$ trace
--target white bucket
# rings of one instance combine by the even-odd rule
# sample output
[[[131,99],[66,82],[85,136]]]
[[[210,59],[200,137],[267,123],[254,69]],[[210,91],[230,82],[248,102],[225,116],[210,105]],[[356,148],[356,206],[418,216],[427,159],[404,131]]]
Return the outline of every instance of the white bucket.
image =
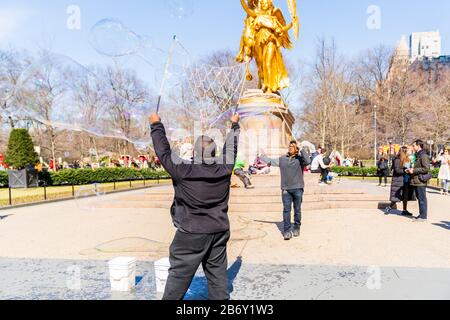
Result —
[[[136,258],[126,257],[120,257],[112,260],[108,263],[109,267],[111,287],[111,291],[125,292],[129,292],[135,288],[136,274]]]
[[[156,261],[154,265],[155,273],[156,288],[158,293],[164,293],[167,281],[169,275],[170,263],[169,258],[163,258],[163,259]]]

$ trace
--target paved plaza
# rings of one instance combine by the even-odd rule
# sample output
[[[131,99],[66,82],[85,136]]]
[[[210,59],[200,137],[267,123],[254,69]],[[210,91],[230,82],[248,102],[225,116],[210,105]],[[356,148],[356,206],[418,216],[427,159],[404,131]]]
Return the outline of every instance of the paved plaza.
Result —
[[[338,184],[328,187],[317,187],[315,177],[308,177],[301,237],[288,242],[283,240],[280,230],[282,217],[279,211],[280,192],[277,187],[279,176],[255,179],[256,189],[249,191],[242,189],[232,190],[231,206],[232,238],[229,247],[229,268],[230,290],[234,299],[450,299],[450,197],[442,197],[433,190],[429,190],[430,220],[426,223],[415,223],[396,214],[387,216],[379,209],[383,199],[388,199],[389,190],[367,182],[343,180]],[[150,189],[105,196],[0,211],[0,299],[93,299],[97,300],[122,299],[152,300],[161,298],[155,291],[153,262],[166,256],[174,231],[167,208],[172,192],[170,187],[156,187]],[[111,294],[107,261],[120,256],[138,257],[136,291],[129,294]],[[200,269],[186,299],[205,299],[207,295],[206,280]],[[411,211],[416,212],[417,205],[411,204]],[[264,204],[265,212],[257,205]]]

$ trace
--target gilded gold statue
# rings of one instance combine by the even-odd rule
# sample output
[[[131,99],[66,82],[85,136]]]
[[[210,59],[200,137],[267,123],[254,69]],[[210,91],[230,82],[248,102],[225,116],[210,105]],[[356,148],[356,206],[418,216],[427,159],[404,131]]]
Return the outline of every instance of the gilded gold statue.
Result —
[[[298,39],[299,23],[296,11],[296,0],[288,0],[289,7],[293,20],[288,26],[284,17],[282,11],[274,6],[272,0],[248,0],[248,4],[245,0],[240,0],[243,7],[247,14],[244,31],[241,41],[241,48],[236,60],[241,63],[247,63],[247,80],[252,80],[252,77],[248,70],[248,63],[254,58],[258,69],[259,81],[259,88],[266,93],[277,93],[281,90],[289,86],[289,77],[282,57],[281,48],[292,49],[292,43],[289,36],[289,29],[294,28],[294,36]]]

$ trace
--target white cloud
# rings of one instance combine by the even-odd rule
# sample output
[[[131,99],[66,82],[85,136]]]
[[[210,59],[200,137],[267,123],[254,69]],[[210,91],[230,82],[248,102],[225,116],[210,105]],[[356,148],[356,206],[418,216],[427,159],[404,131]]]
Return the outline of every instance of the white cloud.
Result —
[[[26,20],[29,16],[28,12],[24,10],[15,9],[9,8],[0,8],[0,41],[7,39],[14,35],[14,34]]]

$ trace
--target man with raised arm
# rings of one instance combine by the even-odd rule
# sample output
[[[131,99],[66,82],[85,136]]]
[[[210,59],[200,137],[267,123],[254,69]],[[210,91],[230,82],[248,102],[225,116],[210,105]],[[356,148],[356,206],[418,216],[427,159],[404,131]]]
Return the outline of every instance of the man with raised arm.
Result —
[[[171,266],[163,300],[182,300],[188,290],[198,268],[201,263],[208,281],[209,300],[229,300],[227,269],[227,244],[230,238],[230,227],[228,212],[231,178],[237,155],[240,130],[239,122],[241,118],[236,114],[231,118],[232,126],[231,131],[227,136],[222,155],[218,158],[216,154],[217,146],[211,138],[203,136],[198,139],[194,147],[194,160],[189,162],[180,158],[172,152],[164,127],[159,116],[155,114],[150,117],[151,133],[156,153],[166,171],[171,175],[175,192],[175,197],[171,210],[174,225],[178,229],[170,249],[170,262]]]
[[[294,237],[300,237],[301,221],[301,208],[305,186],[304,179],[304,170],[310,163],[310,157],[303,149],[299,154],[299,148],[296,141],[291,141],[287,154],[277,159],[273,159],[266,157],[262,149],[260,159],[274,167],[279,167],[281,172],[281,179],[282,199],[284,208],[283,212],[284,228],[284,239],[288,241]],[[294,206],[294,226],[292,226],[291,219],[292,203]]]

